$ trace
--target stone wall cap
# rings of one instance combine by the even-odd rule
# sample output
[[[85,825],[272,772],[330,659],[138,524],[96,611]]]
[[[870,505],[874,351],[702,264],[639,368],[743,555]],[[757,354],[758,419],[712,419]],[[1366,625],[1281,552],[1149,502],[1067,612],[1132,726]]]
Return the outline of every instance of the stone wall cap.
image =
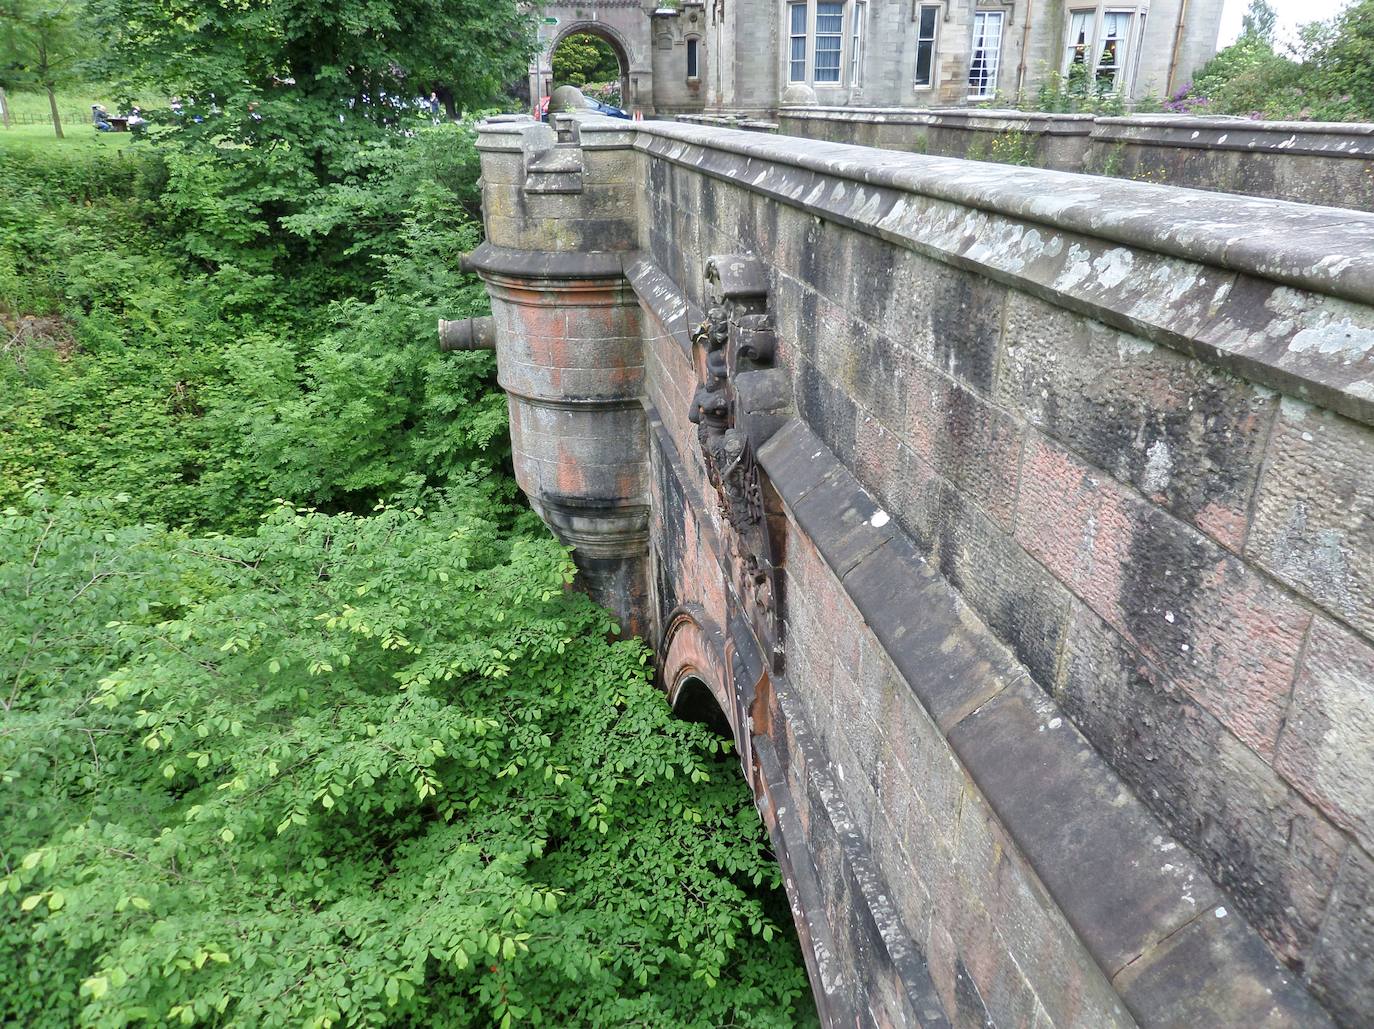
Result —
[[[1374,125],[1328,123],[1261,122],[1245,119],[1193,118],[1183,116],[1097,119],[1091,138],[1102,141],[1153,144],[1171,147],[1261,153],[1275,155],[1374,160]]]
[[[1199,116],[1184,114],[1151,114],[1153,115],[1097,116],[1094,120],[1103,125],[1135,125],[1153,127],[1233,130],[1240,128],[1258,132],[1327,134],[1357,136],[1374,136],[1374,123],[1301,121],[1272,121],[1246,118],[1242,116]]]
[[[1374,304],[1374,213],[1370,213],[1047,170],[880,150],[874,148],[679,123],[639,122],[637,147],[671,152],[680,147],[704,147],[775,168],[787,166],[844,180],[906,192],[1150,251],[1364,304]],[[694,159],[683,152],[676,155],[690,165]],[[796,202],[806,193],[799,180]]]

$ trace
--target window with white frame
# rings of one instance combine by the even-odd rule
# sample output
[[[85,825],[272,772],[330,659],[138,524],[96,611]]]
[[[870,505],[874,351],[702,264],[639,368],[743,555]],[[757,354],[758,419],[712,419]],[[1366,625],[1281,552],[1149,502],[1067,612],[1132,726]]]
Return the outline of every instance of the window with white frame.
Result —
[[[787,0],[783,25],[787,39],[786,60],[786,81],[832,87],[847,83],[855,87],[862,84],[867,15],[869,6],[867,0]]]
[[[922,5],[918,13],[915,82],[916,87],[928,87],[933,84],[934,66],[940,12],[941,8],[937,5]]]
[[[1113,93],[1120,88],[1133,13],[1122,11],[1106,11],[1103,17],[1095,77],[1099,91]]]
[[[972,52],[969,75],[969,99],[985,99],[995,96],[1000,57],[1004,11],[981,11],[975,13]]]
[[[1133,10],[1108,10],[1100,13],[1095,10],[1070,10],[1065,43],[1065,52],[1061,71],[1066,77],[1073,76],[1075,67],[1081,67],[1084,80],[1092,84],[1098,92],[1115,93],[1123,87],[1137,32],[1137,12]]]
[[[808,5],[804,2],[792,2],[788,6],[789,28],[789,82],[806,82],[806,62]]]
[[[841,53],[843,41],[844,3],[840,0],[822,0],[816,4],[816,15],[814,53],[814,82],[819,83],[829,83],[838,84],[841,80]]]
[[[1074,65],[1087,65],[1092,47],[1095,24],[1095,10],[1077,10],[1069,12],[1069,25],[1066,37],[1066,53],[1062,72],[1067,76]]]
[[[690,37],[686,42],[686,73],[688,79],[699,79],[699,40]]]
[[[856,0],[851,7],[851,25],[849,67],[849,82],[851,86],[862,86],[863,77],[862,60],[867,3],[862,0]]]

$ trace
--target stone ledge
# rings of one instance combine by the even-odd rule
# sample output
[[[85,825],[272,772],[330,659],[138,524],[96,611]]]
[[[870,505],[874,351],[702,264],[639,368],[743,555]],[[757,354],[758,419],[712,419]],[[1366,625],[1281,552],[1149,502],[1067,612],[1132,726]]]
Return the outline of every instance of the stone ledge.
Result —
[[[759,450],[759,462],[789,511],[820,550],[870,628],[935,721],[1016,845],[1107,977],[1117,977],[1120,996],[1142,1025],[1330,1025],[1326,1012],[1276,962],[1251,927],[1216,902],[1221,896],[1191,855],[1176,844],[1050,699],[1039,691],[959,597],[898,533],[877,544],[865,559],[846,568],[854,544],[825,545],[828,540],[852,540],[856,522],[885,524],[881,509],[853,475],[801,421],[793,419]],[[1199,984],[1189,953],[1197,953],[1210,976]]]
[[[924,197],[1116,243],[1359,302],[1374,303],[1374,214],[1040,169],[879,150],[866,147],[663,122],[641,122],[636,148],[760,192],[759,172],[769,169],[793,171],[786,188],[777,191],[780,200],[829,212],[824,190],[810,189],[820,177]],[[705,166],[705,154],[688,154],[689,147],[734,158],[728,176]],[[1295,241],[1308,241],[1296,260],[1291,254]],[[1324,261],[1309,259],[1318,248]]]
[[[1374,125],[1362,123],[1265,121],[1238,117],[1202,117],[1178,114],[1112,116],[989,109],[809,107],[782,106],[779,119],[857,124],[885,124],[937,128],[942,127],[984,131],[1020,131],[1055,136],[1091,137],[1095,141],[1187,148],[1233,150],[1281,156],[1312,156],[1374,160]],[[696,122],[733,127],[726,118]]]
[[[1239,151],[1278,156],[1313,156],[1325,158],[1350,158],[1374,161],[1374,125],[1355,123],[1257,121],[1243,118],[1211,118],[1176,115],[1166,116],[1099,117],[1095,120],[1092,133],[1093,140],[1155,146]]]
[[[674,340],[689,358],[692,352],[691,331],[704,320],[704,313],[690,301],[673,280],[651,259],[637,255],[626,255],[625,274],[641,304],[650,311],[671,334]]]
[[[520,250],[497,246],[485,240],[463,260],[464,270],[530,279],[578,279],[619,278],[623,276],[626,263],[634,257],[621,251],[591,252],[561,252]]]

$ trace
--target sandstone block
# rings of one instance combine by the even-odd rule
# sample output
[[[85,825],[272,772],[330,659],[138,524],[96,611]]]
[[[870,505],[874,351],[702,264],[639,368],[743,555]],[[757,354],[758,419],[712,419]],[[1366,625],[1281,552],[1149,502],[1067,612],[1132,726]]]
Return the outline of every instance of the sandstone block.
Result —
[[[1346,1026],[1366,1024],[1368,1012],[1374,1008],[1374,859],[1353,845],[1347,852],[1328,910],[1306,971],[1308,983]]]
[[[1335,822],[1351,832],[1366,850],[1374,851],[1374,752],[1369,741],[1374,738],[1374,646],[1322,617],[1314,622],[1274,767]]]
[[[1214,887],[1193,873],[1191,862],[1171,862],[1151,840],[1159,836],[1157,824],[1035,686],[1022,682],[1014,685],[949,731],[949,740],[995,811],[1103,970],[1116,972],[1220,898]],[[1153,852],[1161,854],[1158,865],[1137,859]]]
[[[1337,616],[1343,618],[1369,636],[1374,636],[1374,429],[1285,398],[1268,451],[1268,464],[1257,497],[1255,521],[1246,549],[1247,556]]]
[[[1012,538],[950,484],[940,487],[936,547],[933,557],[941,571],[986,624],[1044,687],[1054,682],[1057,658],[1070,613],[1071,594]]]
[[[1184,689],[1261,755],[1271,759],[1294,676],[1298,649],[1311,616],[1287,594],[1265,581],[1229,552],[1046,439],[1036,436],[1028,444],[1018,508],[1016,539],[1169,678]]]
[[[1126,482],[1235,552],[1240,550],[1248,524],[1248,506],[1263,458],[1264,436],[1276,402],[1271,392],[1256,388],[1199,361],[1015,291],[1008,304],[999,400],[1007,407],[1121,481]]]
[[[907,376],[906,425],[902,441],[1006,530],[1011,528],[1015,503],[1023,437],[1020,428],[1010,417],[955,382],[910,362],[903,368]]]
[[[1299,960],[1317,931],[1345,844],[1340,833],[1258,756],[1239,741],[1185,691],[1177,689],[1093,613],[1080,607],[1075,613],[1066,643],[1066,655],[1056,695],[1078,727],[1179,841],[1200,860],[1206,873],[1235,899],[1252,925],[1287,959]],[[1165,840],[1162,860],[1168,864],[1185,855],[1181,847]]]

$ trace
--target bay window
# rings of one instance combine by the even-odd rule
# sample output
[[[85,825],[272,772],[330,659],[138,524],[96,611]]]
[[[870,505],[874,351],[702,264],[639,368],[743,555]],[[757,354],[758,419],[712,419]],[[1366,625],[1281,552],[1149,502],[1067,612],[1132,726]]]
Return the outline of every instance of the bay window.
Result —
[[[1128,69],[1139,33],[1138,23],[1143,24],[1143,17],[1135,10],[1080,9],[1069,11],[1061,73],[1067,78],[1074,77],[1076,68],[1082,69],[1078,74],[1099,93],[1117,93],[1127,86]]]

